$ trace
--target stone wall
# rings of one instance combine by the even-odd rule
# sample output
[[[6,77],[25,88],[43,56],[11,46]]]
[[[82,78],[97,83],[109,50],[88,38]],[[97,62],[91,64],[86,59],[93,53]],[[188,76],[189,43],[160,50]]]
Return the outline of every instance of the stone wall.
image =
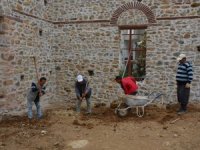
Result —
[[[15,16],[15,11],[17,11],[25,13],[41,18],[45,19],[50,20],[52,19],[51,15],[49,15],[53,8],[53,1],[51,0],[47,0],[47,3],[44,2],[44,0],[10,0],[1,0],[1,4],[2,4],[0,8],[2,14],[6,15],[10,15]]]
[[[127,11],[123,13],[122,13],[118,19],[117,24],[120,25],[133,25],[133,24],[135,25],[148,24],[148,21],[146,16],[142,11],[134,9],[132,9]],[[139,16],[141,17],[138,17]]]
[[[60,53],[62,60],[64,60],[68,57],[70,57],[70,64],[66,62],[63,66],[65,73],[59,75],[62,81],[59,81],[62,95],[66,97],[74,96],[74,92],[68,89],[72,89],[75,77],[80,69],[82,74],[88,75],[87,71],[91,67],[84,67],[93,64],[94,71],[99,70],[100,74],[105,74],[104,65],[101,65],[99,69],[98,62],[92,63],[100,58],[94,50],[103,51],[94,43],[91,47],[89,42],[84,41],[90,41],[90,36],[98,32],[99,35],[92,37],[96,44],[106,40],[107,42],[103,44],[102,48],[112,54],[117,55],[113,59],[119,60],[120,50],[119,51],[120,36],[120,30],[116,27],[119,25],[148,25],[147,32],[148,39],[147,44],[147,73],[146,78],[142,83],[141,90],[157,90],[172,96],[166,100],[176,102],[176,88],[175,79],[177,63],[175,58],[181,53],[186,53],[188,56],[194,67],[194,78],[193,87],[191,93],[191,100],[200,100],[198,72],[199,74],[199,63],[198,61],[199,53],[196,48],[200,40],[199,37],[199,17],[199,7],[191,7],[192,3],[197,1],[183,1],[167,0],[147,1],[141,2],[153,12],[154,16],[157,20],[153,25],[147,21],[149,17],[144,14],[146,7],[141,6],[135,1],[123,1],[119,0],[111,1],[84,1],[79,0],[72,2],[65,2],[61,0],[55,4],[58,9],[55,9],[57,16],[55,16],[55,20],[63,22],[57,26],[55,31],[57,43],[61,41],[63,49],[56,46],[56,48]],[[89,78],[96,79],[94,83],[94,98],[105,101],[116,99],[116,94],[110,94],[110,92],[116,93],[116,85],[112,81],[115,75],[119,74],[119,68],[116,69],[103,80],[106,85],[102,84],[100,76],[96,74]],[[117,23],[113,27],[108,25],[110,23],[102,23],[97,26],[91,21],[109,20],[114,16],[117,18]],[[108,37],[103,34],[105,29],[106,31],[115,32],[116,41],[113,43],[114,36]],[[81,61],[85,59],[80,56],[79,52],[85,51],[81,56],[88,55],[94,55],[94,58],[88,56],[87,61]],[[130,3],[136,5],[136,9],[128,9],[130,6],[125,4]],[[122,13],[114,13],[120,6],[123,10]],[[66,84],[62,82],[63,78],[68,78],[67,73],[70,77]],[[106,57],[102,57],[101,62],[107,62]],[[65,93],[63,89],[67,86],[68,88]],[[110,52],[110,44],[114,46]],[[80,24],[82,22],[90,21],[89,23]],[[110,63],[112,63],[112,58],[109,59]],[[102,91],[107,88],[106,92]],[[59,35],[62,39],[58,39]],[[83,62],[86,62],[86,66]]]
[[[47,90],[48,92],[41,100],[45,107],[50,103],[56,102],[56,91],[55,93],[56,85],[55,62],[52,54],[53,32],[53,24],[50,23],[43,20],[15,12],[10,8],[11,13],[7,13],[1,16],[0,45],[0,66],[1,70],[0,75],[0,114],[8,114],[21,113],[26,110],[26,97],[27,91],[30,86],[32,81],[37,81],[35,65],[34,64],[33,55],[36,59],[37,69],[39,73],[39,77],[43,76],[47,77],[48,81],[48,86]]]
[[[113,80],[120,70],[120,34],[119,25],[147,25],[147,43],[146,78],[141,84],[141,90],[154,90],[173,95],[166,100],[176,102],[176,95],[175,91],[176,87],[175,82],[176,66],[177,68],[176,57],[181,53],[185,53],[194,66],[194,80],[192,83],[191,100],[200,100],[200,87],[199,83],[200,65],[199,59],[200,53],[196,48],[200,41],[199,29],[200,25],[200,7],[191,7],[192,3],[200,1],[198,0],[147,0],[140,2],[128,0],[115,0],[111,1],[105,0],[53,0],[49,0],[45,7],[44,1],[32,0],[15,1],[9,0],[0,0],[1,5],[0,10],[1,15],[0,22],[0,43],[1,47],[0,56],[0,65],[1,69],[0,76],[0,114],[11,113],[24,112],[26,105],[26,92],[32,81],[36,79],[34,64],[30,56],[35,56],[37,61],[40,76],[45,76],[49,79],[48,84],[48,94],[42,99],[43,107],[52,102],[62,103],[65,101],[75,101],[74,85],[75,79],[78,74],[82,74],[89,78],[90,84],[93,89],[93,101],[109,102],[117,98],[117,92],[118,86]],[[88,70],[92,70],[95,75],[89,76]]]
[[[79,20],[90,20],[107,19],[109,20],[112,16],[113,12],[118,8],[127,3],[132,2],[137,2],[137,0],[114,0],[110,1],[106,0],[74,0],[68,1],[64,0],[60,0],[58,1],[54,1],[53,5],[54,9],[51,13],[54,18],[54,20],[60,21]],[[142,3],[149,7],[154,13],[156,17],[164,17],[185,16],[193,16],[200,15],[199,7],[191,7],[191,4],[196,2],[197,4],[200,0],[143,0]]]
[[[176,87],[175,78],[177,66],[176,58],[180,53],[184,53],[188,56],[187,60],[191,62],[193,66],[194,72],[194,79],[192,83],[191,93],[190,100],[200,100],[200,91],[199,93],[200,85],[199,86],[200,81],[199,77],[200,69],[199,60],[200,54],[196,47],[200,41],[199,35],[199,31],[200,19],[187,19],[185,20],[174,20],[160,21],[158,26],[149,27],[147,30],[148,39],[147,44],[148,49],[147,52],[147,77],[146,82],[149,84],[146,84],[148,88],[152,88],[152,85],[155,89],[159,89],[164,92],[168,92],[172,91],[172,101],[176,101]]]
[[[105,27],[101,24],[97,23],[93,23],[92,26],[89,24],[69,25],[65,25],[62,27],[57,26],[54,35],[55,39],[54,44],[54,55],[57,61],[57,67],[58,71],[57,76],[59,96],[65,96],[65,99],[68,100],[75,98],[74,87],[75,80],[77,75],[81,74],[85,76],[90,80],[90,84],[93,89],[93,97],[97,100],[106,101],[113,97],[115,90],[113,86],[112,87],[114,77],[118,74],[119,70],[119,33],[117,27]],[[94,72],[94,76],[89,76],[88,70],[92,70]]]
[[[11,11],[9,7],[8,2],[7,0],[1,0],[0,3],[0,14],[1,16],[6,14],[10,14]]]

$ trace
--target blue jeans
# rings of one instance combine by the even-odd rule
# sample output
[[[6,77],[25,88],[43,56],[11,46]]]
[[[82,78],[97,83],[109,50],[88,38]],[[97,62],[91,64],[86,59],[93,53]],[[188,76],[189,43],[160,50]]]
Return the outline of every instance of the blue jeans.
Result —
[[[32,108],[33,100],[31,99],[27,99],[28,114],[28,118],[31,119],[32,119],[33,115],[32,112]],[[37,117],[39,120],[42,116],[42,112],[41,110],[40,101],[39,100],[35,101],[34,101],[37,111]]]

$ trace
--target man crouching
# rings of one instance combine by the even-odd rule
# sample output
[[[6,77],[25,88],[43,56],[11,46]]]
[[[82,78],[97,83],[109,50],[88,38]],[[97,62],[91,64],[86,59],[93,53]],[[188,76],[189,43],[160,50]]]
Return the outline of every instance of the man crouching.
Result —
[[[82,100],[85,98],[87,103],[87,112],[85,113],[90,114],[91,112],[91,101],[90,99],[92,90],[89,86],[89,84],[87,80],[83,78],[83,76],[82,75],[78,75],[77,78],[77,80],[75,84],[75,90],[77,98],[76,105],[76,112],[79,113],[80,113],[80,109]]]

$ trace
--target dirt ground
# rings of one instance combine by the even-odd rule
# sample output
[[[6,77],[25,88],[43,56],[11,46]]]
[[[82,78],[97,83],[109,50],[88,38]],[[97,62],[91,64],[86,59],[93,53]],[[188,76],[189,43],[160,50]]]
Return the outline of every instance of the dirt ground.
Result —
[[[34,120],[30,123],[26,117],[10,117],[3,120],[0,124],[0,149],[3,150],[70,150],[74,149],[89,150],[200,150],[200,104],[190,104],[188,113],[180,116],[175,113],[178,106],[174,105],[169,106],[165,109],[154,106],[145,107],[145,116],[141,118],[137,117],[136,114],[130,113],[127,117],[123,118],[117,117],[114,113],[114,109],[108,108],[102,105],[96,105],[91,115],[84,114],[84,109],[79,115],[74,112],[72,108],[63,107],[47,110],[43,120]]]

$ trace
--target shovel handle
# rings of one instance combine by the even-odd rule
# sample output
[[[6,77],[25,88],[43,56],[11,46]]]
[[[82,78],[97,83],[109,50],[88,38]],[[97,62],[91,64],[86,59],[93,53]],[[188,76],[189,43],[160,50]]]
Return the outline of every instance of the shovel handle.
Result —
[[[39,93],[41,97],[42,94],[41,87],[39,83],[39,76],[37,68],[36,57],[35,56],[31,57],[33,58],[34,65],[36,73],[36,76],[39,88],[38,86],[39,89]]]

